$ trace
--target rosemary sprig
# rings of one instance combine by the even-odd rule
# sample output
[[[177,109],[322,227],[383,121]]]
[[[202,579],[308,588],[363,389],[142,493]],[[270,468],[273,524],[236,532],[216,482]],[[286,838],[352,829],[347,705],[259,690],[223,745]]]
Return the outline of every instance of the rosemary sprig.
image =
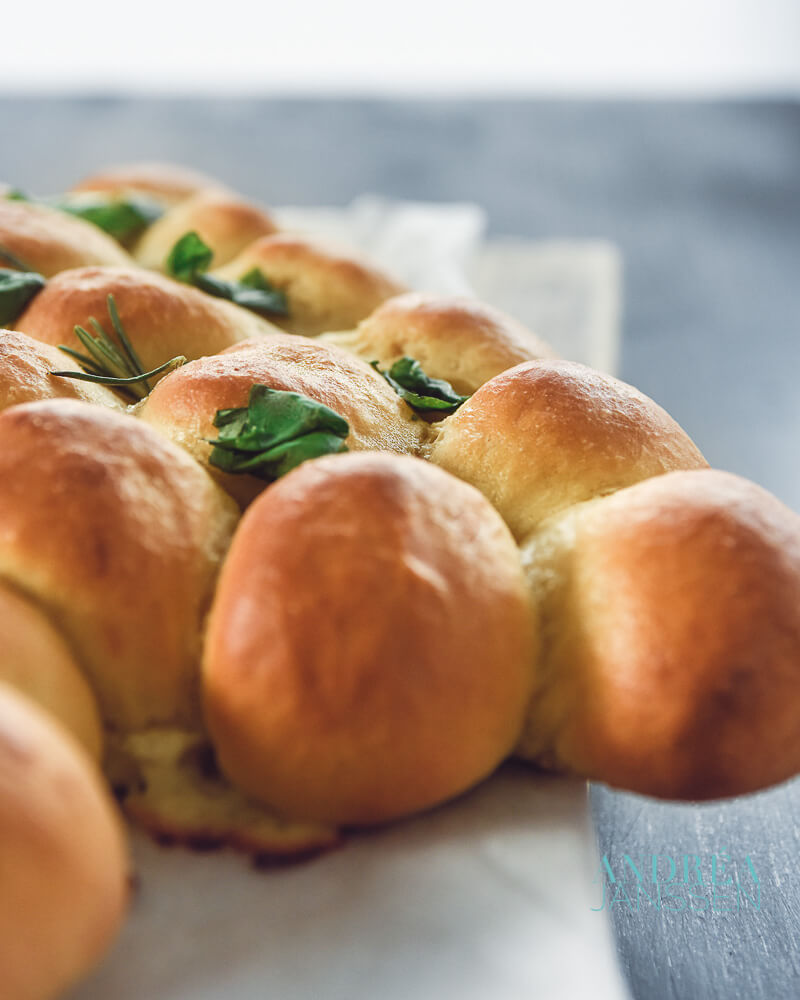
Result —
[[[93,332],[80,325],[74,326],[74,333],[85,350],[85,354],[64,345],[59,345],[60,350],[78,362],[83,371],[61,371],[51,372],[52,376],[64,377],[111,386],[136,402],[144,398],[151,392],[150,378],[186,364],[186,358],[182,356],[175,357],[160,366],[149,371],[145,371],[123,327],[113,295],[109,294],[107,298],[107,306],[112,328],[118,344],[108,334],[100,322],[93,317],[88,320]]]

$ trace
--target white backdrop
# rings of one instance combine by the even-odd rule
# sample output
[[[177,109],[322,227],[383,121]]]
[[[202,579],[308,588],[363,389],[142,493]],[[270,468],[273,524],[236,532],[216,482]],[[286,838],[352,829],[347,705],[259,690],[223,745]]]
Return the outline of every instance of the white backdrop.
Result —
[[[455,4],[431,0],[347,0],[273,3],[231,0],[209,4],[199,0],[141,0],[112,6],[107,0],[45,1],[37,4],[8,0],[0,17],[0,91],[131,90],[197,93],[277,92],[392,93],[521,93],[696,94],[771,92],[800,93],[800,0],[461,0]]]

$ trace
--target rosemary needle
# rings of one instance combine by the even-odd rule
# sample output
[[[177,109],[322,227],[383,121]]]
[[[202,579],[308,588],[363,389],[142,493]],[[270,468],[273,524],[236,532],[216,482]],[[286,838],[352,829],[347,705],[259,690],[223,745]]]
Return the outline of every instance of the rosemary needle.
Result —
[[[138,394],[133,387],[140,384],[149,378],[185,364],[187,359],[183,356],[177,356],[161,366],[140,375],[127,378],[111,378],[90,372],[56,371],[49,373],[53,376],[71,378],[77,380],[88,381],[120,388],[124,392],[128,387],[137,400],[144,398],[145,394]]]

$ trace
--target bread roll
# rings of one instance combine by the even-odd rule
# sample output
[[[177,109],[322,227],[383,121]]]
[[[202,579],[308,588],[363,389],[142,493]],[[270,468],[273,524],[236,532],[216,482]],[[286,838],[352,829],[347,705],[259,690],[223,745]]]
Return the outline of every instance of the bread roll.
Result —
[[[175,204],[201,191],[208,189],[227,190],[223,184],[212,177],[179,165],[153,162],[142,162],[106,168],[88,176],[74,186],[73,191],[103,192],[113,196],[123,196],[131,194],[143,194],[168,204]]]
[[[535,694],[519,750],[523,756],[643,794],[682,799],[704,799],[748,793],[793,776],[800,768],[800,519],[760,487],[727,473],[707,470],[666,474],[563,513],[524,545],[523,556],[543,617],[544,644]]]
[[[213,262],[215,266],[224,264],[259,237],[275,232],[275,224],[264,211],[232,194],[218,190],[203,190],[182,201],[149,226],[134,248],[133,255],[143,267],[164,271],[167,258],[175,243],[189,231],[195,231],[214,252]]]
[[[272,322],[291,333],[313,336],[329,330],[350,329],[388,298],[405,290],[401,285],[369,263],[349,253],[305,238],[288,235],[274,235],[261,238],[249,246],[227,265],[215,269],[214,274],[228,280],[238,280],[255,268],[259,269],[274,287],[286,293],[289,317],[274,316]]]
[[[63,397],[76,399],[121,410],[123,405],[114,392],[104,386],[63,377],[54,377],[51,373],[55,371],[78,370],[75,362],[63,353],[24,334],[0,329],[0,410],[16,404],[43,399]]]
[[[3,1000],[53,1000],[84,976],[103,955],[121,924],[128,896],[128,867],[121,829],[114,806],[89,758],[58,723],[13,689],[0,682],[0,932],[0,978]]]
[[[13,686],[57,718],[73,735],[96,762],[101,760],[103,741],[102,725],[96,700],[66,643],[41,609],[0,581],[0,682]]]
[[[104,767],[129,816],[159,838],[203,846],[226,844],[271,857],[296,857],[316,853],[339,842],[338,831],[328,825],[301,823],[282,817],[248,800],[207,767],[207,743],[199,705],[201,636],[218,569],[238,515],[235,505],[189,456],[133,418],[68,400],[14,406],[0,415],[0,579],[14,584],[0,583],[0,678],[16,685],[60,718],[98,758],[104,743]],[[108,731],[103,741],[98,706]]]
[[[633,387],[584,366],[566,361],[534,361],[519,365],[490,380],[458,410],[439,425],[430,460],[480,489],[500,512],[518,540],[530,533],[544,518],[568,506],[672,470],[706,467],[705,461],[693,442],[665,411]]]
[[[15,328],[38,340],[56,346],[60,344],[84,350],[73,332],[75,325],[86,326],[93,316],[109,331],[107,296],[113,294],[124,328],[145,369],[152,370],[179,354],[191,359],[216,353],[237,342],[275,332],[275,328],[253,313],[176,281],[142,270],[115,268],[85,268],[65,272],[51,281],[16,321]]]
[[[478,492],[419,459],[385,454],[349,454],[309,461],[274,484],[253,503],[236,535],[215,596],[204,654],[205,713],[224,774],[249,794],[291,816],[348,824],[376,823],[420,810],[452,797],[487,776],[508,753],[518,736],[533,679],[536,627],[515,544],[498,516]]]
[[[221,485],[244,505],[266,486],[264,481],[248,475],[224,473],[207,465],[212,446],[207,442],[218,435],[212,420],[219,409],[245,407],[253,384],[263,384],[271,388],[300,393],[328,406],[347,420],[351,431],[345,443],[350,450],[386,450],[412,454],[420,451],[427,428],[377,373],[364,363],[340,349],[303,338],[285,335],[270,340],[244,344],[214,357],[203,358],[180,368],[161,381],[140,408],[138,415],[206,465]]]
[[[198,663],[202,628],[218,569],[238,516],[235,505],[189,456],[133,417],[69,400],[53,400],[12,407],[0,413],[0,576],[39,605],[66,639],[97,695],[106,724],[121,732],[159,724],[198,724]]]
[[[377,360],[384,371],[405,355],[419,361],[426,374],[433,378],[446,380],[462,395],[471,394],[492,377],[524,361],[555,356],[552,349],[518,322],[495,309],[472,299],[442,297],[411,293],[388,300],[353,330],[326,334],[324,339],[347,348],[369,362]]]
[[[340,839],[334,827],[290,821],[251,802],[207,768],[207,743],[198,706],[201,633],[217,570],[237,516],[235,506],[184,453],[135,420],[70,401],[15,406],[0,417],[0,629],[0,680],[21,690],[60,720],[98,761],[104,749],[104,766],[129,815],[158,838],[200,845],[227,844],[270,857],[304,856],[332,846]],[[98,702],[83,675],[89,676],[102,704],[108,734],[104,741]],[[0,841],[4,804],[0,792]],[[0,984],[3,967],[0,943]]]
[[[91,223],[62,211],[44,205],[0,198],[0,246],[18,258],[27,268],[49,278],[65,270],[90,265],[126,266],[132,263],[131,258],[115,240]],[[5,260],[0,260],[0,267],[10,266]]]

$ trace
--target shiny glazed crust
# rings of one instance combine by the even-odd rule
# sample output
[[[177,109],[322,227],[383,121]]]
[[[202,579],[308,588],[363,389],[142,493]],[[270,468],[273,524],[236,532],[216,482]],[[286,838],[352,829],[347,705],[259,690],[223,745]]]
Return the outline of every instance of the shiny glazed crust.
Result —
[[[235,505],[188,455],[134,418],[66,399],[13,406],[0,415],[0,577],[41,606],[65,637],[98,698],[106,724],[127,731],[160,722],[197,722],[198,713],[198,662],[203,620],[211,599],[216,574],[238,516]]]
[[[501,513],[517,539],[522,539],[546,517],[565,507],[672,470],[706,467],[705,460],[686,433],[662,408],[631,386],[579,364],[563,361],[535,361],[517,366],[489,381],[463,406],[439,425],[430,460],[480,489]]]
[[[246,514],[223,570],[210,621],[204,658],[204,694],[207,719],[223,772],[245,792],[290,816],[349,824],[375,823],[420,810],[450,798],[484,778],[508,754],[520,731],[525,703],[533,681],[535,623],[515,545],[499,517],[477,492],[421,460],[385,454],[350,454],[307,462],[264,492]]]
[[[800,519],[760,487],[727,473],[703,470],[667,474],[572,509],[552,521],[522,549],[530,580],[542,608],[544,643],[539,682],[519,750],[524,756],[644,794],[681,799],[708,799],[750,792],[793,776],[800,768],[797,695],[800,678]]]

